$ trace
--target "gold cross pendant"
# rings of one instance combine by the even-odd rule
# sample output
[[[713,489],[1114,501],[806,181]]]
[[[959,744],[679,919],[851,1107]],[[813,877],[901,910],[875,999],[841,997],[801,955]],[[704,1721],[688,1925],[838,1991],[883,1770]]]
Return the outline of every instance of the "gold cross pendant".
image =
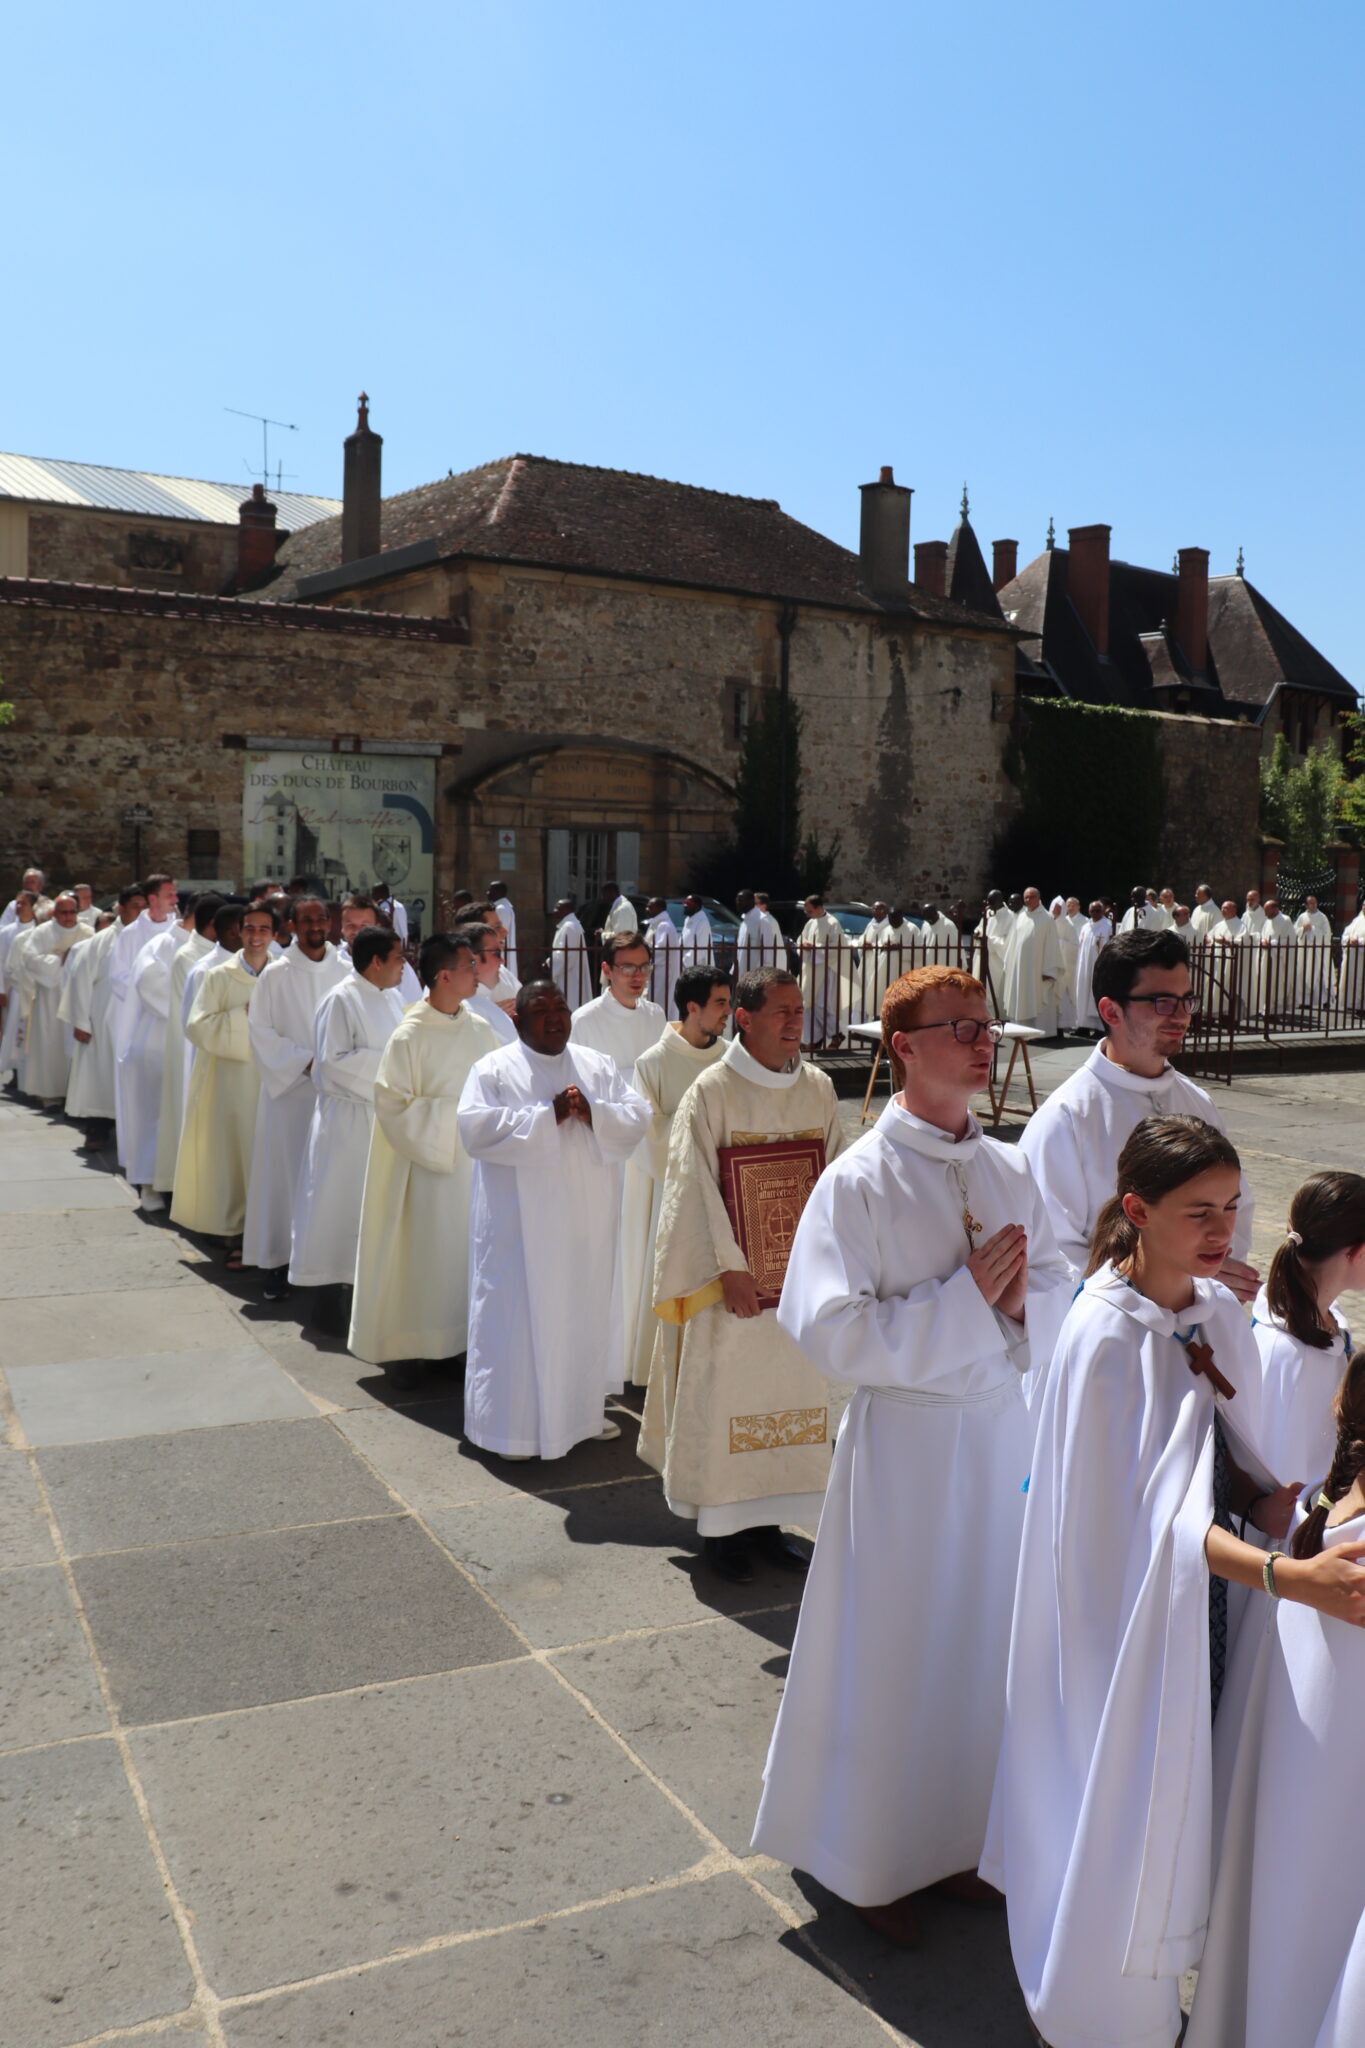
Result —
[[[968,1207],[964,1205],[962,1218],[969,1244],[975,1249],[974,1241],[976,1236],[982,1233],[985,1227],[973,1217]]]

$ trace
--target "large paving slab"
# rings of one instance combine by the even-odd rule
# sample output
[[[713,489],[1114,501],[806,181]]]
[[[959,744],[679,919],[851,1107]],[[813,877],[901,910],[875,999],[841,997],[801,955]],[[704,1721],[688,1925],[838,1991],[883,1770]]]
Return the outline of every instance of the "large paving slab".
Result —
[[[222,1996],[248,1992],[376,1957],[447,1932],[497,1927],[681,1873],[704,1854],[701,1838],[541,1666],[527,1662],[137,1734],[132,1739],[138,1767],[177,1888],[195,1917],[195,1940],[211,1982]],[[363,2028],[352,2035],[357,2048],[376,2048]],[[306,2019],[293,2041],[314,2048]]]
[[[50,1526],[37,1484],[23,1452],[0,1450],[0,1569],[52,1562],[54,1554]]]
[[[123,1182],[107,1177],[92,1176],[83,1180],[74,1180],[53,1175],[20,1180],[12,1179],[0,1180],[0,1215],[13,1212],[34,1216],[44,1213],[70,1213],[99,1210],[133,1209],[134,1198]]]
[[[45,1296],[59,1297],[150,1286],[162,1288],[193,1285],[200,1255],[170,1231],[148,1228],[131,1208],[92,1211],[81,1219],[78,1236],[54,1226],[51,1215],[0,1215],[0,1300]]]
[[[394,1517],[89,1557],[73,1565],[86,1613],[121,1715],[127,1724],[161,1721],[331,1692],[401,1677],[454,1670],[525,1655],[521,1643],[410,1517]]]
[[[82,1360],[75,1363],[16,1368],[6,1373],[13,1403],[30,1442],[37,1445],[132,1437],[215,1425],[315,1415],[314,1406],[263,1351],[248,1343],[229,1350],[204,1350]]]
[[[648,2042],[675,2048],[871,2048],[886,2041],[885,2031],[799,1948],[781,1940],[781,1924],[740,1877],[725,1873],[709,1880],[629,1899],[512,1933],[444,1949],[223,2014],[229,2048],[473,2048],[547,2048],[637,2048]]]
[[[39,1137],[15,1138],[0,1128],[0,1184],[26,1180],[60,1178],[77,1182],[90,1179],[114,1181],[116,1177],[103,1170],[77,1149],[74,1137],[60,1131]]]
[[[8,1750],[90,1734],[108,1729],[109,1720],[63,1571],[56,1563],[0,1573],[0,1749]]]
[[[246,1424],[125,1440],[44,1448],[41,1471],[68,1551],[72,1554],[123,1549],[395,1513],[399,1506],[326,1420],[318,1419]]]
[[[56,2048],[187,2008],[194,1994],[191,1974],[116,1747],[109,1741],[71,1745],[0,1759],[0,1829],[8,1846],[0,1866],[0,2039],[13,2048]]]
[[[733,1613],[799,1603],[801,1577],[758,1564],[752,1585],[729,1585],[706,1569],[690,1527],[667,1510],[658,1482],[652,1476],[633,1483],[586,1487],[524,1500],[429,1512],[428,1524],[536,1647],[549,1648],[617,1635],[626,1630],[692,1622],[711,1612]]]
[[[233,1309],[208,1288],[194,1289],[139,1286],[113,1292],[80,1293],[67,1298],[12,1299],[3,1310],[0,1362],[8,1372],[14,1367],[142,1355],[164,1351],[222,1350],[243,1345],[249,1336]]]
[[[797,1615],[791,1609],[738,1622],[719,1619],[693,1627],[657,1632],[559,1654],[554,1663],[641,1758],[736,1855],[747,1857],[761,1789],[761,1774],[784,1683]]]

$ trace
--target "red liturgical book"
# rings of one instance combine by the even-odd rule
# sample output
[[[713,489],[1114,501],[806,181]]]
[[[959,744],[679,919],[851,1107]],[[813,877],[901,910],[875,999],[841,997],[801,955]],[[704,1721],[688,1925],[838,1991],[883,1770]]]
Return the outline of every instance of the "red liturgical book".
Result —
[[[825,1164],[824,1138],[802,1138],[719,1148],[720,1189],[735,1237],[756,1283],[762,1309],[777,1307],[796,1228],[809,1195]]]

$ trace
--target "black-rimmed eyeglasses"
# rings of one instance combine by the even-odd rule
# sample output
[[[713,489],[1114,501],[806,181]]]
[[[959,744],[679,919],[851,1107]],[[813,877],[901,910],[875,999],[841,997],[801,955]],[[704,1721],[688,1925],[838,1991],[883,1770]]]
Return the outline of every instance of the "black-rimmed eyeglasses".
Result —
[[[1162,1019],[1168,1019],[1183,1013],[1192,1019],[1199,1015],[1201,1006],[1198,998],[1192,995],[1142,994],[1127,997],[1127,1003],[1142,1003],[1150,1005],[1155,1016]]]
[[[981,1033],[985,1032],[993,1044],[999,1044],[1005,1035],[1005,1026],[1001,1021],[965,1018],[954,1020],[942,1020],[936,1023],[905,1027],[906,1034],[940,1028],[951,1029],[955,1040],[959,1045],[968,1046],[975,1044]]]

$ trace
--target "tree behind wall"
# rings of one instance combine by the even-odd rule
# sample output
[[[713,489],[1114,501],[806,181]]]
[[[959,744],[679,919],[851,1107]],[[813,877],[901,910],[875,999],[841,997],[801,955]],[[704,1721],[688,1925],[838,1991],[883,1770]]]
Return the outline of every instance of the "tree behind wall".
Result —
[[[695,888],[732,904],[740,888],[763,888],[778,899],[826,890],[840,850],[838,833],[826,848],[812,832],[801,838],[800,821],[802,707],[790,697],[784,702],[776,689],[759,692],[743,736],[736,778],[732,839],[695,861],[691,874]]]
[[[1327,850],[1341,826],[1358,824],[1352,814],[1355,784],[1347,784],[1336,752],[1314,747],[1298,762],[1293,758],[1283,733],[1276,737],[1270,756],[1261,761],[1260,825],[1262,832],[1284,842],[1283,862],[1288,868],[1315,872],[1329,863]]]
[[[1141,712],[1030,697],[1021,700],[1018,723],[1005,755],[1005,768],[1020,794],[1020,812],[998,837],[993,852],[994,880],[1007,893],[1033,884],[1044,896],[1078,894],[1084,900],[1100,892],[1124,901],[1133,884],[1155,882],[1165,801],[1164,781],[1155,722]]]

